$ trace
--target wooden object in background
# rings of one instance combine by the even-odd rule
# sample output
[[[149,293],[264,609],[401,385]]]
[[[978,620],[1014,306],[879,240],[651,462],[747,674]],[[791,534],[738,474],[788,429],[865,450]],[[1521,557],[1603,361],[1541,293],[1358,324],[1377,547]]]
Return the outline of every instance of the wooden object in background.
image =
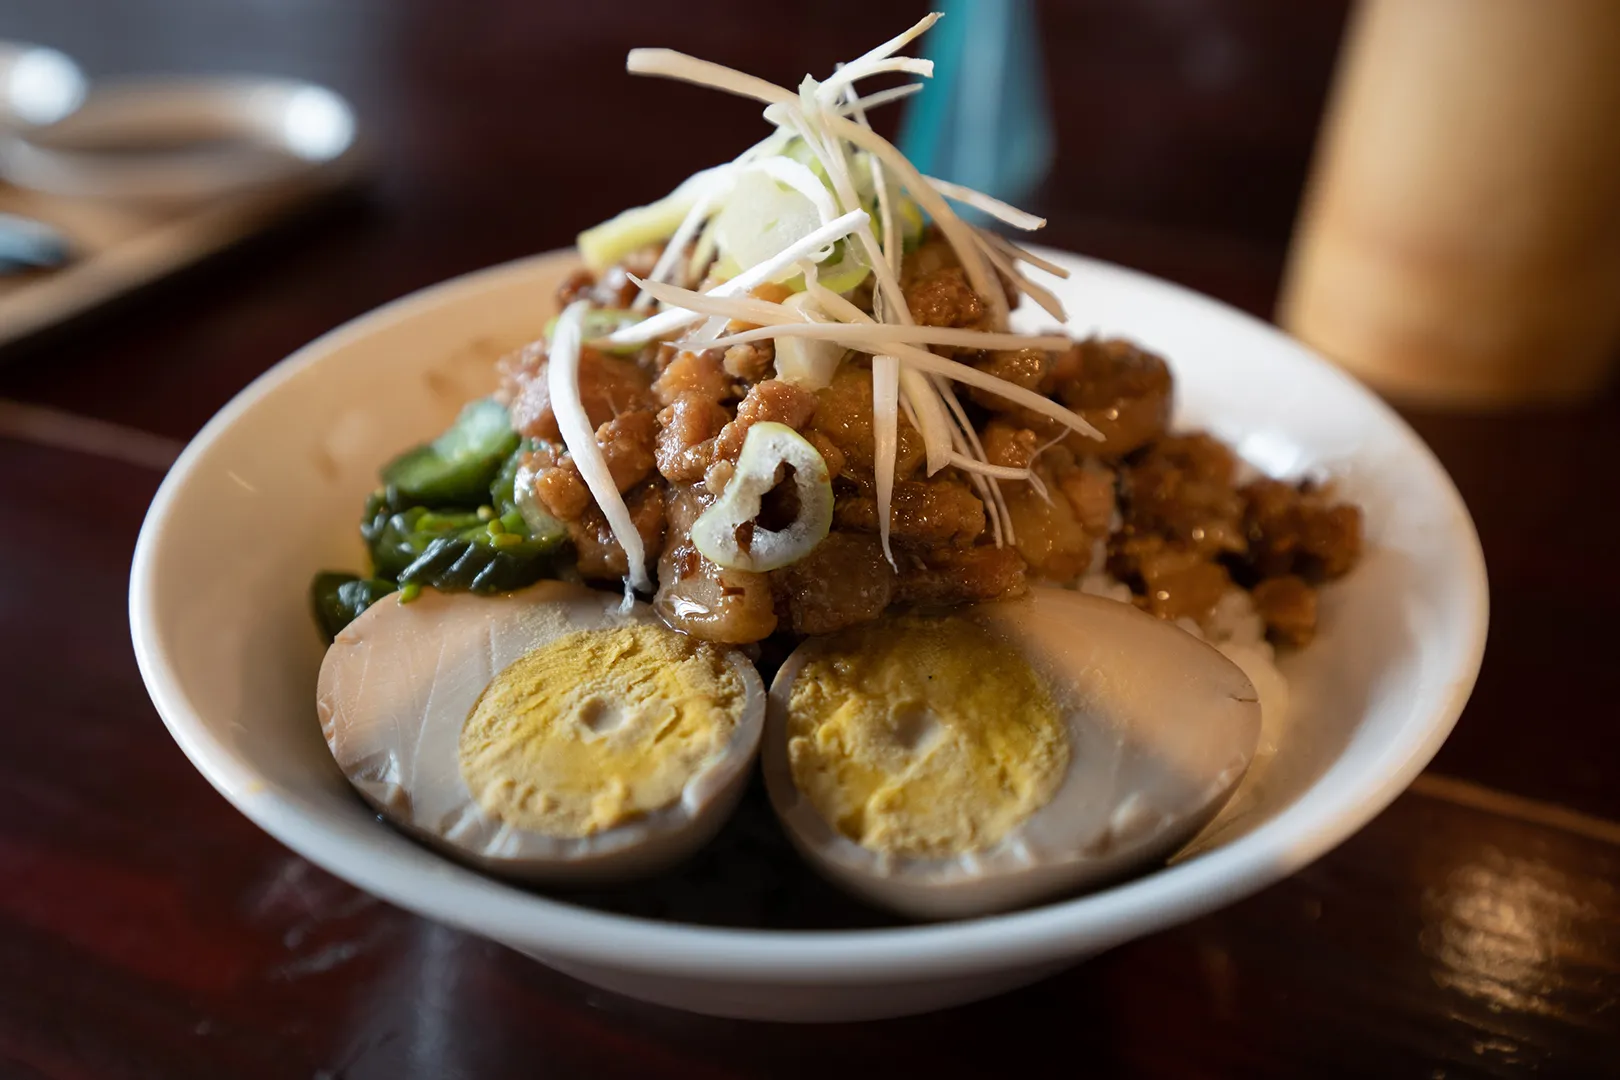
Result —
[[[1610,0],[1365,0],[1352,22],[1278,313],[1279,323],[1391,397],[1436,404],[1495,405],[1567,400],[1591,394],[1604,382],[1620,352],[1620,5]]]

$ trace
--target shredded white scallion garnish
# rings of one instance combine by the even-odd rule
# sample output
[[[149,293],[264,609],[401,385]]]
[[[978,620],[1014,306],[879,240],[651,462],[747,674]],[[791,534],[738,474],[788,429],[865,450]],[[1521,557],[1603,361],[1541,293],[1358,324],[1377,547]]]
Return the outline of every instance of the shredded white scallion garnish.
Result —
[[[826,245],[866,226],[870,219],[865,210],[854,210],[815,230],[773,257],[746,269],[732,278],[716,286],[705,295],[724,297],[746,293],[803,259],[810,257]],[[614,345],[646,344],[700,321],[702,315],[673,308],[615,332],[606,339]]]
[[[984,240],[1007,256],[1011,260],[1026,263],[1061,279],[1070,278],[1070,272],[1065,268],[1052,262],[996,233],[981,229],[981,235]]]
[[[666,48],[636,48],[627,53],[626,70],[633,74],[657,75],[708,86],[767,103],[792,99],[792,93],[767,81],[719,64]]]
[[[749,296],[735,296],[723,297],[712,293],[701,293],[671,285],[640,279],[630,273],[629,278],[644,293],[674,308],[724,320],[772,326],[787,321],[795,321],[795,312],[783,305]]]
[[[889,542],[891,512],[898,444],[898,411],[901,363],[894,356],[880,353],[872,357],[874,461],[876,507],[881,547],[887,560],[898,569]]]
[[[1002,252],[989,242],[987,234],[977,229],[973,236],[988,260],[1022,292],[1055,318],[1066,322],[1066,312],[1060,300],[1048,290],[1025,277]]]
[[[913,422],[918,428],[924,440],[926,459],[926,474],[932,476],[951,463],[952,447],[949,418],[944,405],[927,376],[911,367],[902,367],[901,382],[904,400],[914,417]]]
[[[825,186],[808,167],[793,159],[782,157],[763,158],[749,165],[781,184],[785,184],[810,201],[815,206],[822,225],[827,224],[839,216],[840,210]]]
[[[659,256],[649,276],[652,281],[665,281],[680,262],[682,254],[717,203],[718,189],[711,189],[704,192],[683,219]],[[643,310],[652,303],[652,298],[648,293],[641,293],[632,304],[632,310]]]
[[[854,334],[868,341],[926,345],[939,345],[972,350],[1001,350],[1027,348],[1053,350],[1067,348],[1072,342],[1067,338],[1055,335],[1032,336],[944,327],[871,322],[857,324],[839,323],[810,324],[788,319],[780,326],[765,325],[753,330],[743,331],[712,341],[714,347],[726,347],[772,337],[774,332],[833,340],[840,340]],[[607,340],[618,343],[617,332]]]
[[[803,119],[822,129],[833,140],[845,140],[880,157],[951,241],[972,287],[991,305],[993,319],[998,326],[1005,325],[1007,313],[1005,298],[972,240],[969,226],[957,217],[946,201],[894,146],[871,130],[834,112],[823,109]],[[632,73],[661,76],[708,86],[768,104],[799,105],[802,96],[761,79],[669,49],[635,49],[627,56],[627,70]],[[865,57],[845,66],[858,74]],[[841,147],[828,153],[841,155]]]
[[[943,17],[943,13],[933,12],[925,16],[906,30],[870,50],[846,64],[843,68],[856,74],[851,76],[851,80],[863,77],[858,73],[868,65],[891,56],[930,29]],[[829,97],[829,101],[837,100],[836,86]]]
[[[1011,226],[1027,231],[1033,231],[1044,227],[1047,220],[1021,210],[1003,201],[972,189],[933,177],[924,177],[927,183],[942,196],[972,207]]]
[[[997,478],[971,473],[969,475],[986,490],[993,508],[992,519],[995,524],[995,536],[996,544],[999,548],[1003,543],[1016,544],[1016,537],[1013,523]],[[951,387],[941,379],[936,377],[936,386],[958,427],[958,434],[976,460],[988,461],[981,440]]]
[[[845,139],[860,148],[875,153],[891,169],[912,197],[931,217],[953,247],[971,286],[990,306],[993,326],[1005,327],[1009,313],[1004,294],[973,242],[971,228],[952,211],[948,204],[894,146],[871,130],[840,116],[826,115],[823,120],[831,135]]]
[[[844,66],[821,85],[818,100],[825,107],[834,108],[845,87],[857,80],[882,73],[906,73],[931,78],[934,71],[933,61],[919,58],[901,57],[878,60],[862,65],[858,63]]]
[[[1061,321],[1066,317],[1057,296],[1019,270],[1019,262],[1064,277],[1063,268],[957,216],[951,203],[966,205],[1017,229],[1038,230],[1046,221],[980,191],[923,175],[866,121],[866,109],[907,97],[922,85],[912,82],[863,97],[856,83],[884,72],[932,77],[932,62],[897,54],[942,17],[936,12],[818,81],[806,75],[795,90],[669,49],[635,49],[627,57],[627,71],[707,86],[764,103],[764,116],[776,131],[732,161],[705,172],[695,199],[692,180],[682,187],[682,216],[648,278],[638,280],[637,310],[659,303],[663,311],[601,339],[603,346],[636,346],[688,331],[680,346],[714,350],[772,338],[777,342],[778,375],[812,388],[826,385],[847,348],[872,356],[874,466],[881,547],[893,564],[889,537],[901,413],[923,437],[929,476],[951,466],[961,471],[983,500],[996,546],[1017,542],[1000,482],[1025,482],[1044,499],[1050,495],[1034,469],[992,464],[951,383],[981,389],[1093,439],[1102,436],[1078,414],[1037,392],[931,351],[932,346],[977,350],[1070,348],[1069,337],[1008,334],[1009,296],[1002,281]],[[915,325],[900,283],[902,248],[900,206],[913,236],[925,212],[954,250],[968,283],[989,308],[985,331]],[[809,201],[794,231],[819,219],[820,226],[769,258],[736,254],[728,237],[745,196],[737,178],[758,172]],[[749,295],[796,266],[802,275],[803,291],[784,304]],[[851,290],[869,268],[873,278],[872,315],[828,285]],[[730,277],[702,293],[689,288],[711,264]],[[613,490],[620,515],[605,510],[617,536],[629,515]],[[577,343],[574,362],[574,424],[589,426],[577,401]],[[746,327],[726,334],[728,323]]]
[[[908,97],[923,90],[925,83],[915,82],[879,91],[860,98],[860,108],[867,110],[880,107]],[[844,105],[838,108],[839,115],[849,116],[854,114],[856,106]]]
[[[627,559],[629,586],[638,591],[651,591],[652,587],[646,571],[646,553],[642,540],[608,467],[581,399],[580,388],[580,369],[583,316],[589,305],[586,301],[574,301],[559,316],[553,334],[547,367],[547,387],[552,408],[565,445],[590,493],[601,510]]]
[[[803,112],[789,105],[768,107],[766,116],[786,125],[797,133],[811,152],[816,156],[832,182],[834,192],[841,206],[849,210],[860,205],[842,148],[837,140],[824,140]],[[883,294],[904,304],[898,284],[889,268],[880,244],[868,221],[865,227],[853,232],[875,274]]]

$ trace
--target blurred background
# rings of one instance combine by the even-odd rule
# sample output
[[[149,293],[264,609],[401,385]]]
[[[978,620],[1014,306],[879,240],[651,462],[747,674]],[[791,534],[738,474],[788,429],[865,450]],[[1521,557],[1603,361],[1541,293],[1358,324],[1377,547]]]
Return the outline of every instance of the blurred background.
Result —
[[[1049,167],[1006,178],[1010,194],[1051,221],[1040,241],[1172,279],[1293,329],[1388,393],[1455,478],[1479,527],[1492,580],[1491,649],[1467,714],[1434,763],[1467,797],[1411,794],[1333,857],[1254,900],[1091,965],[980,1016],[1067,1033],[1080,1015],[1104,1050],[1160,1075],[1319,1075],[1506,1075],[1565,1050],[1570,1075],[1614,1075],[1617,930],[1614,629],[1620,401],[1605,385],[1620,330],[1620,0],[1043,0],[1023,6],[983,0],[946,9],[1028,28],[999,91],[1044,105],[1045,127],[997,119],[987,133],[908,120],[908,150],[959,140],[1050,149]],[[0,208],[65,230],[70,262],[0,275],[0,650],[19,719],[0,730],[0,879],[32,883],[0,897],[0,971],[46,972],[0,981],[0,1077],[14,1048],[64,1056],[42,1075],[343,1075],[359,1039],[343,1018],[370,1007],[414,1031],[422,1016],[370,947],[409,940],[400,968],[455,967],[464,981],[431,1004],[456,1022],[419,1035],[491,1063],[532,1035],[575,1064],[641,1049],[651,1074],[732,1050],[772,1062],[776,1036],[600,1002],[536,966],[368,902],[284,851],[221,803],[161,730],[134,668],[123,611],[133,539],[164,468],[199,427],[251,379],[315,337],[381,304],[459,273],[573,243],[577,231],[663,192],[763,135],[758,106],[703,89],[624,75],[625,50],[649,44],[683,50],[790,85],[919,19],[927,5],[866,0],[561,3],[513,0],[0,0],[0,40],[58,49],[81,67],[93,98],[118,78],[257,76],[305,81],[338,97],[284,96],[285,112],[332,136],[352,107],[353,132],[308,158],[315,181],[275,199],[56,200],[0,184]],[[1452,853],[1549,886],[1509,903],[1485,880],[1471,945],[1516,972],[1465,1001],[1435,985],[1420,929]],[[949,1018],[843,1037],[876,1052],[922,1035],[950,1053]],[[325,980],[275,967],[310,941],[346,948]],[[127,1067],[130,1046],[151,1062],[190,1062],[191,1071]],[[0,166],[17,168],[15,133],[0,132]],[[873,121],[898,138],[904,114],[891,107]]]

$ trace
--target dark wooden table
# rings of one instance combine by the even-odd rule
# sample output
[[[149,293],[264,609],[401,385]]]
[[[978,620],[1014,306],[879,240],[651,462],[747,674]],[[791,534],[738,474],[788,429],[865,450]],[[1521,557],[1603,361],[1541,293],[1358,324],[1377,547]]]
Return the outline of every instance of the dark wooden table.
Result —
[[[627,45],[670,44],[788,80],[847,56],[915,14],[914,6],[827,0],[770,13],[760,4],[397,3],[314,0],[243,6],[192,0],[4,0],[0,33],[65,47],[95,71],[252,69],[317,77],[354,97],[376,146],[377,166],[365,196],[306,219],[164,287],[5,358],[0,375],[0,658],[7,704],[0,739],[0,1077],[459,1078],[542,1075],[820,1075],[834,1071],[997,1075],[1038,1049],[1052,1074],[1179,1076],[1620,1076],[1620,678],[1615,667],[1620,407],[1615,398],[1560,414],[1489,418],[1410,414],[1453,473],[1477,518],[1492,576],[1493,633],[1476,697],[1430,773],[1361,834],[1292,879],[1226,911],[1127,946],[1038,986],[980,1005],[911,1020],[822,1028],[738,1024],[657,1009],[596,992],[509,952],[382,905],[294,857],[238,816],[189,766],[154,715],[135,670],[124,619],[127,564],[143,512],[174,449],[250,378],[310,338],[378,304],[458,272],[568,243],[577,227],[656,194],[760,130],[752,107],[665,84],[654,95],[618,73]],[[1042,11],[1062,150],[1043,200],[1052,243],[1143,268],[1268,314],[1344,14],[1339,3],[1118,1],[1050,4]]]

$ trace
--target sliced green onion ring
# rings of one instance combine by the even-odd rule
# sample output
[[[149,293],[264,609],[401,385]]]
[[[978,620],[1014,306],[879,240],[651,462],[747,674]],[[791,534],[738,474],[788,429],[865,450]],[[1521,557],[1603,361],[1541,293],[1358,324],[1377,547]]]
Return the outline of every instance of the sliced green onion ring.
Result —
[[[722,496],[696,519],[690,532],[694,547],[709,560],[726,569],[765,572],[789,565],[808,555],[829,533],[833,514],[834,495],[826,463],[814,446],[790,427],[776,422],[758,422],[748,429],[735,470]],[[790,465],[800,505],[797,518],[782,530],[768,530],[756,525],[746,546],[738,541],[738,528],[758,518],[763,497],[776,486],[779,466]]]

